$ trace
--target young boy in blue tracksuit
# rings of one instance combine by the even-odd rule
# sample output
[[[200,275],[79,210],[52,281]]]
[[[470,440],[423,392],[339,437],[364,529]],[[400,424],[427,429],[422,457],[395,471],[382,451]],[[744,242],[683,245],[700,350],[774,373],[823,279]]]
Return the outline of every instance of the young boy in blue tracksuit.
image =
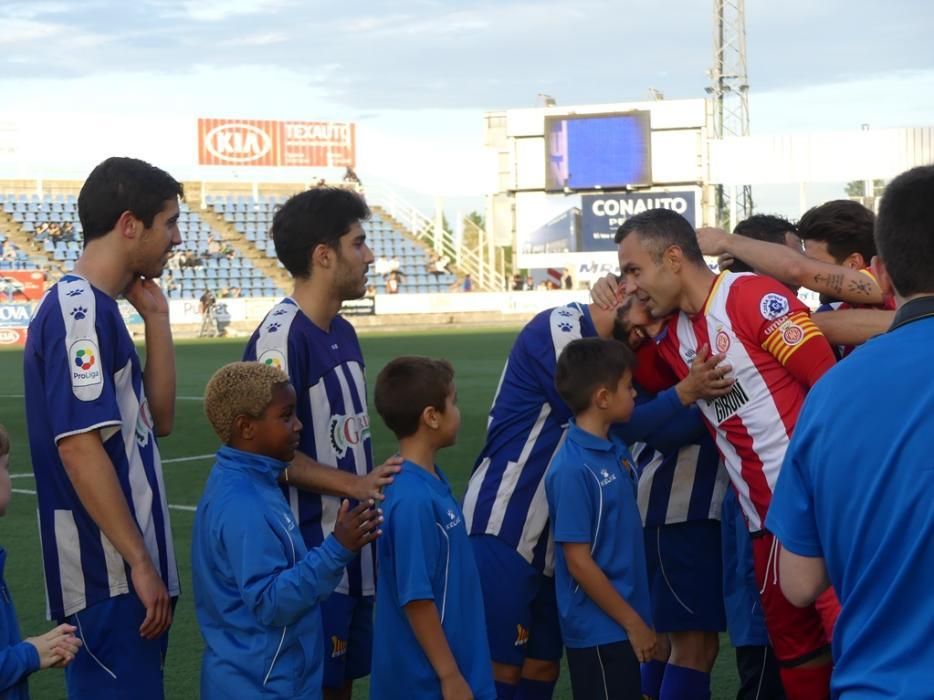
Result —
[[[376,546],[380,580],[377,592],[370,700],[468,700],[496,700],[492,674],[481,588],[462,512],[442,471],[434,464],[437,451],[454,444],[460,424],[453,370],[448,362],[421,357],[399,357],[388,364],[378,376],[375,388],[375,405],[382,419],[399,440],[402,469],[385,491],[385,533]]]
[[[545,483],[556,549],[556,591],[561,629],[565,642],[574,700],[600,699],[641,700],[640,662],[649,661],[655,652],[656,638],[650,619],[651,612],[641,516],[638,509],[635,466],[625,443],[608,432],[611,425],[629,420],[634,408],[631,366],[634,359],[630,350],[617,341],[591,338],[569,342],[558,359],[555,376],[556,389],[574,414],[565,441],[552,461]]]
[[[3,576],[6,560],[6,551],[0,547],[0,700],[29,700],[28,676],[36,671],[49,668],[62,668],[73,660],[82,643],[74,634],[76,628],[67,624],[60,625],[43,635],[34,638],[22,639],[13,603]],[[9,435],[4,427],[0,425],[0,517],[5,515],[12,493],[9,471],[10,449]]]
[[[322,698],[322,624],[317,604],[338,585],[343,570],[359,549],[379,536],[380,511],[365,502],[352,510],[343,502],[332,534],[317,548],[307,551],[292,514],[277,484],[280,477],[287,479],[289,463],[297,448],[301,424],[295,413],[296,395],[286,375],[276,367],[254,362],[239,362],[222,367],[207,384],[204,412],[223,443],[196,512],[192,545],[193,581],[196,611],[205,645],[201,676],[202,700],[252,698]]]

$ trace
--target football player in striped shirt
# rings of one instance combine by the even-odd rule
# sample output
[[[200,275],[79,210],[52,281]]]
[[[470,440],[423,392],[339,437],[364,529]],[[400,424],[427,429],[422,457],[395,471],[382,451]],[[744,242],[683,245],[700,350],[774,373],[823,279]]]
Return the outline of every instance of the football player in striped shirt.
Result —
[[[500,698],[550,698],[558,675],[562,648],[554,586],[554,544],[548,533],[548,509],[543,478],[552,458],[564,440],[571,413],[554,386],[556,360],[566,345],[577,338],[609,337],[625,332],[619,327],[617,311],[584,304],[574,303],[540,312],[520,332],[507,360],[490,412],[486,442],[478,458],[465,495],[463,508],[482,584],[494,673]],[[651,433],[651,423],[659,427],[700,397],[728,392],[730,383],[722,380],[724,369],[716,367],[722,358],[713,357],[697,364],[694,372],[658,401],[651,416],[638,425],[644,408],[640,407],[629,427],[635,432]]]
[[[168,302],[154,280],[160,276],[173,247],[181,242],[178,226],[181,184],[163,171],[135,158],[108,158],[92,171],[78,195],[78,209],[84,233],[84,250],[73,271],[48,290],[31,320],[24,358],[26,414],[38,502],[38,512],[49,617],[76,626],[84,647],[65,672],[69,698],[105,698],[162,699],[163,663],[179,584],[157,438],[171,433],[175,407],[175,365]],[[145,325],[146,363],[144,368],[116,303],[121,294],[139,311]]]
[[[368,499],[382,500],[381,488],[390,482],[401,460],[393,459],[374,470],[362,351],[353,326],[339,314],[342,302],[365,295],[368,267],[374,260],[362,224],[371,214],[361,196],[346,189],[318,187],[293,196],[275,213],[271,230],[278,258],[295,280],[292,294],[274,306],[253,333],[242,358],[276,366],[288,374],[298,397],[297,414],[303,425],[298,452],[279,480],[308,548],[317,548],[334,529],[342,496],[359,502]],[[328,700],[350,699],[353,680],[370,674],[375,586],[375,548],[368,543],[348,566],[334,594],[321,603],[325,647],[324,694]]]
[[[832,663],[829,651],[829,628],[839,607],[831,595],[824,598],[825,605],[799,609],[789,603],[776,583],[776,541],[763,524],[786,449],[806,392],[836,360],[828,343],[810,319],[807,308],[780,283],[759,275],[724,273],[716,276],[706,265],[691,224],[670,210],[653,209],[628,219],[617,231],[620,266],[627,293],[636,295],[658,319],[674,314],[657,341],[658,353],[678,377],[686,376],[695,357],[706,345],[727,356],[735,381],[728,395],[698,404],[711,429],[738,494],[753,540],[753,555],[767,625],[781,668],[782,681],[790,700],[827,697]]]

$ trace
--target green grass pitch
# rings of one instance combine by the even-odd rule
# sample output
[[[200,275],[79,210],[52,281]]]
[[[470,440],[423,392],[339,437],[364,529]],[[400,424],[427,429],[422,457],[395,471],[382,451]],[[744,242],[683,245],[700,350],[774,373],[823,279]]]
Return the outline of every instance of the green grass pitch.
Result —
[[[441,453],[438,461],[450,476],[457,496],[463,494],[474,458],[482,446],[488,409],[516,331],[446,331],[423,334],[369,334],[360,337],[371,383],[388,360],[401,354],[419,354],[446,358],[454,364],[463,423],[457,445]],[[246,339],[223,341],[192,341],[177,343],[178,400],[174,434],[159,443],[164,461],[210,454],[217,448],[217,441],[203,415],[200,399],[209,376],[223,364],[239,359]],[[0,523],[0,542],[8,551],[6,579],[15,601],[24,636],[43,632],[51,626],[46,620],[34,495],[15,493],[8,514]],[[202,644],[194,614],[190,570],[190,537],[194,513],[175,509],[171,514],[183,589],[172,628],[165,675],[166,698],[185,700],[197,698]],[[0,393],[0,420],[10,430],[13,442],[12,475],[26,475],[12,480],[14,489],[33,490],[22,396],[22,352],[14,350],[0,351],[0,376],[5,377]],[[195,506],[212,463],[210,458],[169,462],[164,465],[169,503],[174,505]],[[736,697],[734,656],[724,635],[714,678],[713,698],[720,699]],[[56,670],[33,675],[30,685],[33,699],[49,700],[65,697],[63,674]],[[380,462],[395,450],[394,442],[371,406],[375,459]],[[567,673],[564,669],[555,698],[571,699]],[[366,682],[359,682],[353,698],[367,698]]]

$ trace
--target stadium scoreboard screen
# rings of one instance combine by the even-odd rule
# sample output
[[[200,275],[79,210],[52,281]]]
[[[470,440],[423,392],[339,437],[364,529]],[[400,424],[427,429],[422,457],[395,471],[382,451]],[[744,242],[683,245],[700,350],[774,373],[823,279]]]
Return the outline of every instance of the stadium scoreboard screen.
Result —
[[[570,190],[603,189],[651,185],[650,112],[646,110],[612,114],[545,116],[546,191],[553,192]]]

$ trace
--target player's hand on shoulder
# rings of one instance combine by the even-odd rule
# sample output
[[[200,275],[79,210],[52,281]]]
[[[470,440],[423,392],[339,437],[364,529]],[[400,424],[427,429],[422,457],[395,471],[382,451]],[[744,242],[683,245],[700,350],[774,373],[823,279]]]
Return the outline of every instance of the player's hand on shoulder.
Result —
[[[462,675],[459,672],[447,678],[441,678],[441,687],[443,700],[473,700],[474,696],[468,684]]]
[[[713,227],[702,227],[697,229],[697,240],[703,254],[707,256],[718,256],[727,253],[728,234],[722,229]]]
[[[608,274],[595,282],[590,291],[593,302],[605,310],[612,309],[619,305],[623,296],[623,288],[615,274]]]
[[[382,492],[384,488],[393,482],[394,476],[400,472],[403,459],[395,454],[368,474],[358,478],[356,493],[351,494],[355,500],[362,501],[369,500],[382,501],[385,497]]]
[[[730,375],[732,368],[731,364],[725,362],[725,354],[710,355],[709,346],[705,344],[699,348],[693,361],[688,375],[676,385],[676,392],[684,405],[690,405],[701,399],[711,399],[724,395],[730,391],[735,381]]]
[[[373,541],[382,534],[380,526],[383,521],[382,509],[378,508],[372,499],[362,502],[353,509],[349,509],[349,501],[345,499],[341,504],[334,530],[334,535],[338,542],[346,548],[354,552],[358,551],[365,545]]]
[[[141,277],[136,277],[124,291],[124,296],[145,320],[148,315],[169,314],[169,304],[162,290],[154,280]]]

